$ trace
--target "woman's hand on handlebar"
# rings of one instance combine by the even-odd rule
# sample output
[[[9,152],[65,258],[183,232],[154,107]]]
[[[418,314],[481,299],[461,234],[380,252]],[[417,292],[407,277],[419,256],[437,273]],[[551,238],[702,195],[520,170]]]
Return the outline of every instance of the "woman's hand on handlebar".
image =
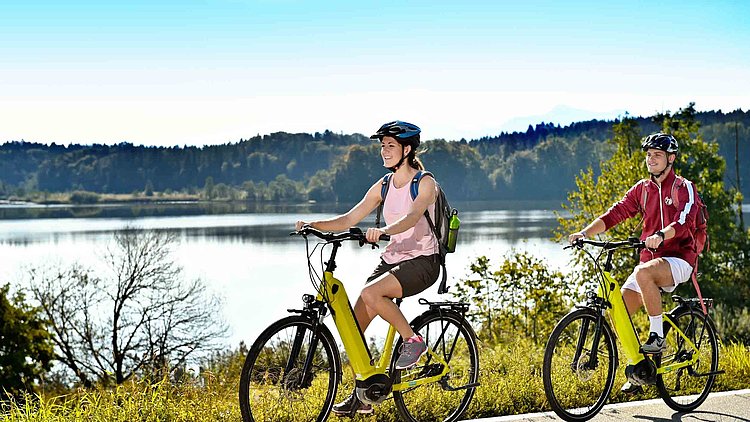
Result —
[[[295,224],[295,229],[296,231],[300,231],[304,226],[312,226],[311,223],[303,221],[297,221]]]
[[[385,230],[380,228],[368,228],[365,236],[368,242],[375,243],[377,243],[380,239],[382,235],[386,235]]]

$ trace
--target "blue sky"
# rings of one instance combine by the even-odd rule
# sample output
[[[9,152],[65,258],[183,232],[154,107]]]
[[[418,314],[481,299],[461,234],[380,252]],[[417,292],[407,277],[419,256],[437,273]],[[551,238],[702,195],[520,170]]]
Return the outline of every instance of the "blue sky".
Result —
[[[750,108],[750,1],[679,2],[441,1],[400,2],[207,0],[102,2],[25,0],[0,2],[0,142],[15,140],[67,143],[114,143],[124,141],[151,145],[218,144],[276,131],[368,133],[387,120],[404,119],[422,126],[426,138],[467,139],[521,129],[540,120],[568,123],[572,119],[614,117],[619,114],[650,115],[657,111],[676,110],[694,100],[699,110]]]

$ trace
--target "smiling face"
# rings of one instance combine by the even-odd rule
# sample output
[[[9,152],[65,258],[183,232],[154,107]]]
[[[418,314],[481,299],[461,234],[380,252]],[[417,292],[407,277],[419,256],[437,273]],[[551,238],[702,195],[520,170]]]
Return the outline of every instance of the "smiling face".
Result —
[[[659,149],[655,149],[651,148],[646,151],[646,163],[649,173],[656,175],[662,172],[666,169],[668,164],[673,163],[676,156],[675,154],[671,154]]]
[[[411,147],[409,146],[404,147],[392,137],[386,136],[382,138],[381,145],[381,155],[384,167],[390,168],[397,165],[403,156],[409,153]]]

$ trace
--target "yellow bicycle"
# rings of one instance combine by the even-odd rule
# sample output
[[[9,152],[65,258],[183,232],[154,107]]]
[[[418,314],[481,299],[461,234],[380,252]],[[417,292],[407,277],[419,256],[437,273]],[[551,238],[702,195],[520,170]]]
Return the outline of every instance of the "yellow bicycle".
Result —
[[[605,316],[608,312],[628,363],[625,373],[629,381],[637,385],[655,384],[662,399],[674,410],[684,412],[693,410],[705,401],[718,374],[719,348],[715,326],[709,315],[704,312],[698,299],[687,299],[674,295],[673,300],[679,305],[663,316],[667,350],[658,354],[643,353],[636,330],[625,307],[618,282],[611,276],[613,254],[616,250],[644,248],[644,243],[635,238],[625,241],[603,242],[579,238],[571,247],[583,248],[586,244],[601,248],[597,257],[583,249],[596,265],[598,276],[598,292],[589,292],[586,302],[579,305],[559,321],[550,336],[545,349],[543,368],[544,391],[552,408],[558,416],[567,421],[585,421],[595,416],[604,405],[612,389],[619,360],[613,332]],[[599,259],[606,251],[606,261],[603,268],[599,266]],[[705,307],[711,307],[712,299],[704,299]]]
[[[430,302],[420,298],[419,303],[430,307],[411,322],[414,330],[420,333],[428,344],[429,350],[413,368],[399,370],[394,368],[403,339],[396,340],[395,327],[389,326],[382,352],[377,360],[373,358],[355,318],[343,283],[332,276],[336,266],[336,255],[345,240],[357,241],[360,246],[370,245],[359,227],[340,233],[321,232],[308,226],[293,234],[301,235],[306,241],[308,266],[311,281],[318,295],[303,294],[303,309],[289,309],[292,314],[272,324],[260,334],[249,350],[241,372],[239,398],[243,421],[324,421],[331,411],[343,373],[340,353],[330,330],[323,322],[329,312],[341,338],[348,361],[355,374],[355,393],[364,403],[379,404],[391,396],[403,420],[411,421],[454,421],[460,418],[467,408],[478,385],[479,359],[475,333],[465,317],[469,304],[457,302]],[[312,259],[319,247],[323,277],[318,274]],[[331,245],[332,249],[327,263],[322,262],[324,247]],[[309,235],[323,239],[310,250]]]

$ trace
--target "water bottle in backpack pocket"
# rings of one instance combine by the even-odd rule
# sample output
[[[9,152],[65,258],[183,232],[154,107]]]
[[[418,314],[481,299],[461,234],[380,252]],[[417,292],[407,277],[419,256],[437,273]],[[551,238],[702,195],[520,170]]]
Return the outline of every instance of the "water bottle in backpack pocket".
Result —
[[[448,238],[446,248],[448,253],[452,253],[455,252],[458,234],[460,226],[460,220],[457,215],[458,211],[455,209],[453,209],[451,216],[449,220],[449,227]]]

